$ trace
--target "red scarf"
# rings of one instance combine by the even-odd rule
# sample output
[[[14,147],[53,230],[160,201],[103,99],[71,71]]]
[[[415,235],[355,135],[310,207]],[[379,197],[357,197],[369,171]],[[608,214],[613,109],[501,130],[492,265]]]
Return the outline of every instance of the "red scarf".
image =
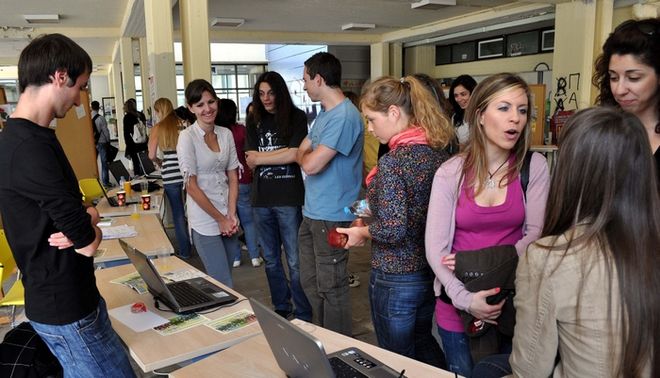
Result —
[[[424,129],[418,126],[413,127],[409,128],[398,134],[392,137],[388,143],[391,152],[392,151],[401,146],[412,145],[428,145],[428,143]],[[378,165],[374,166],[365,179],[367,187],[376,175],[377,171],[377,166]]]

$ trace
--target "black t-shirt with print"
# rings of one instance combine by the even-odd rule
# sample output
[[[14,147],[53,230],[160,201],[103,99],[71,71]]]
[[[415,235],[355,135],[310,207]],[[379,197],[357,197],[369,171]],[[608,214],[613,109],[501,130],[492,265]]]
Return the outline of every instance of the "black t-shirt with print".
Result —
[[[253,173],[253,181],[251,193],[251,202],[253,207],[298,206],[302,206],[304,202],[304,188],[301,170],[297,163],[279,165],[268,165],[258,166]],[[247,124],[247,130],[246,151],[258,151],[262,152],[279,150],[285,148],[298,148],[307,134],[307,119],[305,113],[296,108],[291,115],[290,134],[288,138],[276,129],[274,114],[267,113],[263,116],[258,124]]]

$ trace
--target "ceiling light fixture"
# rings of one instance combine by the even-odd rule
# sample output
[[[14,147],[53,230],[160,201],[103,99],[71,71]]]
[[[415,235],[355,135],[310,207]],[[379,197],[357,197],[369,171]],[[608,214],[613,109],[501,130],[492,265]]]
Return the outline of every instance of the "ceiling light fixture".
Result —
[[[239,18],[214,18],[211,23],[211,26],[222,27],[239,27],[245,23],[245,19]]]
[[[456,6],[456,0],[422,0],[411,3],[411,9],[416,9],[435,10],[444,8],[448,6]]]
[[[374,29],[376,25],[375,24],[359,23],[348,23],[341,26],[342,30],[347,31],[362,31],[370,29]]]
[[[24,19],[29,23],[31,24],[38,23],[58,23],[60,22],[60,18],[59,14],[34,14],[30,15],[23,15]]]

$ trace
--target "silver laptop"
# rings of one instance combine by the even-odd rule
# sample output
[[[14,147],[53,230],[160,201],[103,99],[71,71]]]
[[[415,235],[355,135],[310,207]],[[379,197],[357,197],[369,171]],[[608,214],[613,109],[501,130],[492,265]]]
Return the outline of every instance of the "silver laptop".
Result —
[[[308,333],[293,324],[256,300],[250,297],[250,303],[270,347],[280,368],[291,378],[315,378],[376,377],[390,378],[395,377],[404,377],[403,373],[397,372],[359,349],[352,347],[327,355],[321,342]]]
[[[150,293],[158,300],[162,302],[173,311],[178,314],[196,312],[231,303],[235,302],[237,298],[204,278],[200,277],[181,281],[166,283],[164,281],[151,261],[148,257],[121,239],[119,239],[120,244],[134,266],[146,284]]]

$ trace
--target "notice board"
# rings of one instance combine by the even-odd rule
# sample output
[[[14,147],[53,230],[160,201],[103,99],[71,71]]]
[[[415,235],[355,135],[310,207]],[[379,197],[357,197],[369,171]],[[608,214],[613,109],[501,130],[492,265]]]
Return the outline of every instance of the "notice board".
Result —
[[[56,119],[55,129],[56,135],[63,148],[68,159],[72,166],[78,180],[85,178],[99,178],[97,163],[96,152],[93,135],[90,109],[89,96],[88,91],[80,91],[80,98],[81,105],[72,107],[63,119]]]
[[[532,112],[531,116],[533,117],[530,123],[531,125],[531,145],[544,145],[545,113],[545,84],[530,84],[529,86],[532,93]]]

